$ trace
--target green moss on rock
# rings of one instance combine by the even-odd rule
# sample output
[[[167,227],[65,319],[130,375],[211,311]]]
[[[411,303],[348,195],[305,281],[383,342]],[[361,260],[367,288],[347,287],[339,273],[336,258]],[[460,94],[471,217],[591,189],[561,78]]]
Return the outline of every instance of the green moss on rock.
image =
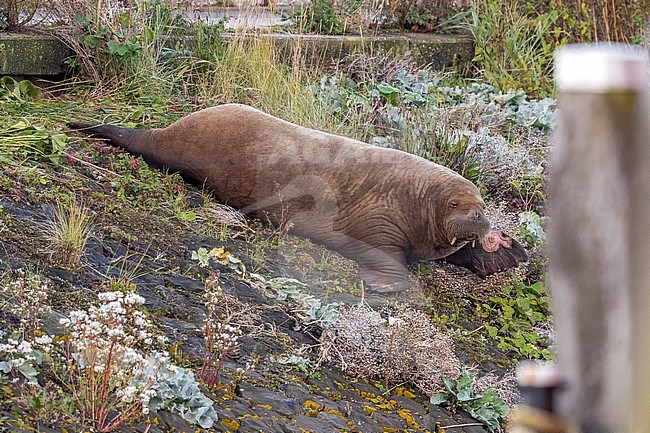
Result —
[[[70,49],[62,42],[54,37],[42,35],[14,34],[0,33],[0,75],[25,76],[54,76],[62,74],[67,70],[63,61],[71,55]]]

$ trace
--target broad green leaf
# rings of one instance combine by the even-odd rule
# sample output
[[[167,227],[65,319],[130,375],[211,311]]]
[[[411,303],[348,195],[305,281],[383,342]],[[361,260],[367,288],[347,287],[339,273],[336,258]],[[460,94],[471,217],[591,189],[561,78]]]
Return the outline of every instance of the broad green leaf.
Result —
[[[439,405],[444,403],[448,401],[450,397],[450,395],[446,393],[440,392],[430,397],[430,403],[432,404]]]
[[[459,401],[467,401],[471,399],[471,396],[474,378],[467,372],[462,372],[459,376],[456,381],[456,388],[457,392],[456,396]]]

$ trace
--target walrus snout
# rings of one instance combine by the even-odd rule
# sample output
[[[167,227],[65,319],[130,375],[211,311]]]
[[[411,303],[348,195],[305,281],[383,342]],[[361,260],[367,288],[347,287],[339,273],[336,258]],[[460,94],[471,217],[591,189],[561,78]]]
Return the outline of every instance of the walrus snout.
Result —
[[[479,211],[475,209],[473,209],[469,211],[467,215],[469,219],[477,221],[479,221],[482,219],[486,219],[482,212]]]
[[[455,245],[457,241],[470,241],[474,242],[484,237],[491,228],[491,224],[481,211],[475,209],[471,209],[465,213],[455,215],[449,219],[447,226],[448,239],[451,246]]]

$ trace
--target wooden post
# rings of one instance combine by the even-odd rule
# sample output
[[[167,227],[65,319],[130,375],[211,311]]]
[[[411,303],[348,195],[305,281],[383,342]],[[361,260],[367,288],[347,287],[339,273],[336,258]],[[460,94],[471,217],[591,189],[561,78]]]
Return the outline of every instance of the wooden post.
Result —
[[[566,390],[560,394],[558,412],[586,426],[597,426],[612,431],[650,432],[650,140],[648,96],[648,62],[646,52],[621,45],[598,46],[588,45],[563,48],[556,55],[556,82],[558,90],[558,124],[554,139],[550,209],[551,218],[549,234],[550,282],[558,344],[558,366],[566,381]]]

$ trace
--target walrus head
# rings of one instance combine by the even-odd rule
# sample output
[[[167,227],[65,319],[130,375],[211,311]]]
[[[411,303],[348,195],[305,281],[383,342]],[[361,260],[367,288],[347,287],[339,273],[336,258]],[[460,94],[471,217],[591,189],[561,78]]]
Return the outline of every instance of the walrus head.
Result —
[[[485,204],[478,193],[469,189],[466,191],[461,191],[451,195],[448,199],[446,204],[445,233],[450,246],[461,246],[467,242],[474,242],[484,237],[491,228],[491,224],[485,216],[484,211]]]

